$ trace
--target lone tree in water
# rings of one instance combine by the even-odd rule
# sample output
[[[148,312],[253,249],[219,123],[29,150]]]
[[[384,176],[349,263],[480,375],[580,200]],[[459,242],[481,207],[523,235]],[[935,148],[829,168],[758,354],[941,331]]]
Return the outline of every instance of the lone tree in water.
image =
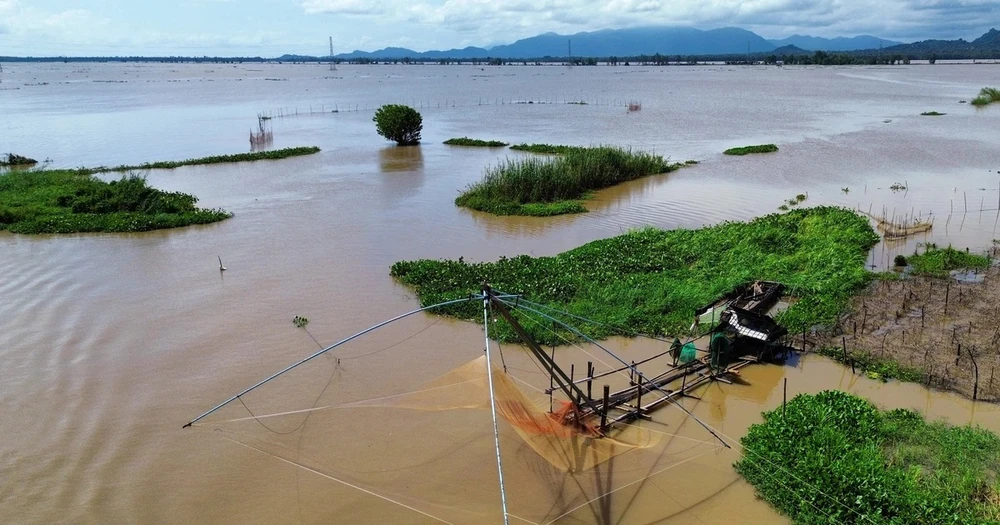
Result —
[[[380,107],[373,118],[378,134],[402,146],[419,144],[421,139],[422,119],[421,114],[409,106],[403,105],[388,104]]]

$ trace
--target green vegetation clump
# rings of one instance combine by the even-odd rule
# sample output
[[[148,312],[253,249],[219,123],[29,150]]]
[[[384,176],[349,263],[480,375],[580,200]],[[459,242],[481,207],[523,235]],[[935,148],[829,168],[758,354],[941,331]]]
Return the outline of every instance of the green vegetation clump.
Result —
[[[971,101],[971,104],[977,106],[984,106],[994,102],[1000,102],[1000,89],[995,88],[983,87],[978,96]]]
[[[924,116],[942,116],[946,115],[945,113],[941,113],[936,111],[929,111],[927,112],[923,112],[919,115]]]
[[[942,249],[930,245],[924,253],[910,256],[908,260],[914,275],[924,275],[936,277],[948,277],[950,270],[965,269],[984,270],[988,268],[990,264],[989,258],[983,255],[972,254],[954,249],[950,246]]]
[[[232,217],[230,213],[217,209],[200,209],[195,206],[197,198],[191,195],[177,192],[166,192],[149,187],[145,179],[134,175],[123,176],[120,180],[106,182],[94,177],[88,170],[49,170],[45,171],[13,172],[0,175],[0,229],[23,234],[91,232],[135,232],[217,222]]]
[[[555,159],[528,158],[508,159],[500,165],[488,168],[482,180],[468,187],[455,201],[456,205],[499,215],[536,215],[546,216],[564,213],[577,213],[587,211],[578,201],[587,197],[589,192],[646,176],[673,171],[684,165],[669,163],[661,157],[652,154],[611,147],[596,147],[583,149],[575,149]]]
[[[764,422],[752,426],[741,442],[744,448],[742,459],[735,464],[736,470],[755,487],[758,495],[798,524],[984,524],[1000,522],[1000,493],[995,474],[1000,470],[1000,438],[987,430],[968,426],[951,426],[942,422],[927,422],[915,411],[901,409],[882,411],[865,399],[840,391],[825,391],[815,395],[799,394],[783,407],[763,413]]]
[[[419,112],[412,108],[405,105],[391,104],[380,106],[372,120],[376,123],[376,132],[388,140],[395,141],[399,146],[416,145],[421,141],[422,118]]]
[[[103,172],[118,172],[157,169],[174,169],[182,166],[215,164],[265,160],[277,160],[290,157],[314,154],[321,150],[317,147],[296,147],[274,150],[236,154],[212,156],[179,161],[164,161],[148,163],[137,165],[122,165],[114,167],[100,167],[86,170],[94,173]]]
[[[587,149],[583,147],[546,144],[522,144],[524,143],[510,146],[510,150],[523,151],[541,154],[564,154],[576,151]]]
[[[754,153],[766,153],[778,151],[778,147],[774,144],[765,144],[763,145],[758,145],[741,147],[731,148],[724,151],[723,153],[727,155],[744,155]]]
[[[906,256],[899,254],[895,256],[894,261],[894,265],[898,267],[903,267],[908,265],[908,261],[906,257]]]
[[[747,223],[729,222],[696,230],[661,230],[648,228],[593,242],[552,257],[517,256],[484,263],[426,260],[395,262],[390,275],[414,289],[424,306],[478,292],[484,280],[498,291],[524,294],[528,299],[607,324],[603,327],[567,319],[591,337],[600,338],[624,331],[663,335],[681,333],[689,329],[695,310],[742,284],[758,280],[782,281],[798,300],[778,317],[792,332],[835,321],[853,293],[867,285],[871,278],[865,267],[867,252],[879,239],[867,219],[845,208],[817,207],[761,217]],[[436,312],[470,320],[482,319],[481,305],[466,304],[447,307]],[[563,343],[544,328],[524,323],[533,336],[546,344]],[[501,328],[497,332],[501,338],[514,339]]]
[[[849,367],[851,367],[864,373],[870,378],[885,381],[892,379],[907,382],[922,382],[925,378],[925,372],[918,368],[908,367],[890,359],[881,358],[868,353],[850,355],[846,360],[842,347],[821,347],[818,352],[823,355]],[[899,280],[899,274],[892,272],[885,272],[895,277],[888,277],[883,280]],[[881,273],[874,278],[882,280]]]
[[[0,166],[24,166],[37,164],[37,160],[12,153],[8,153],[5,157],[0,157]]]
[[[699,164],[699,161],[695,160],[687,160],[683,163],[686,165],[695,165]]]
[[[446,140],[443,144],[450,145],[476,147],[488,147],[492,148],[501,147],[506,147],[509,143],[492,140],[489,141],[477,139],[473,139],[466,137],[462,137],[460,138],[454,138]]]

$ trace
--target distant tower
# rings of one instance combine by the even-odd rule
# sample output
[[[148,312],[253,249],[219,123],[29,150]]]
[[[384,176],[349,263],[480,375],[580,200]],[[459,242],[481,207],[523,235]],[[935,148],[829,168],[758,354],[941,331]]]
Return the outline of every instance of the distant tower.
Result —
[[[332,71],[336,71],[336,66],[334,60],[333,48],[332,41],[332,36],[330,36],[329,39],[329,50],[330,70]]]
[[[571,39],[568,39],[568,65],[572,66],[572,56],[571,43]]]

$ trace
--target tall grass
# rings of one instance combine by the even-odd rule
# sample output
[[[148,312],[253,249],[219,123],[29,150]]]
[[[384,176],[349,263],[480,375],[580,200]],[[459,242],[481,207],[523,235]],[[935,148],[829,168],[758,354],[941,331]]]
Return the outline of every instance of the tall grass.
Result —
[[[758,280],[782,281],[797,299],[779,318],[792,332],[835,321],[854,292],[870,283],[871,274],[864,268],[868,250],[879,240],[866,218],[844,208],[820,207],[764,216],[747,223],[727,223],[695,230],[661,230],[649,228],[597,241],[551,257],[520,256],[482,263],[429,260],[406,261],[394,263],[390,274],[415,290],[425,306],[478,291],[484,280],[499,291],[525,294],[526,298],[605,323],[604,327],[585,323],[579,327],[591,337],[604,337],[614,333],[607,325],[647,334],[682,334],[689,328],[695,309],[710,302],[739,285]],[[464,319],[477,319],[477,309],[471,304],[440,311]],[[563,344],[546,329],[525,325],[536,339],[548,343]],[[501,332],[498,336],[514,338],[513,334]]]
[[[457,146],[478,147],[487,147],[492,148],[505,147],[509,144],[503,141],[474,139],[467,137],[462,137],[460,138],[452,138],[444,141],[444,144]]]
[[[739,147],[727,149],[723,153],[727,155],[744,155],[752,153],[766,153],[778,151],[778,147],[774,144],[766,144],[760,145]]]
[[[317,147],[296,147],[274,150],[262,151],[247,153],[213,156],[177,161],[164,161],[148,163],[137,165],[122,165],[114,167],[103,167],[93,168],[91,172],[118,172],[157,169],[171,169],[191,165],[202,165],[265,160],[277,160],[297,156],[315,154],[321,150]]]
[[[455,201],[456,205],[503,215],[517,214],[526,215],[539,215],[532,210],[552,210],[551,206],[523,208],[525,205],[564,203],[557,206],[563,213],[585,211],[581,204],[567,206],[564,202],[585,198],[589,192],[649,175],[674,171],[683,165],[669,163],[660,156],[613,147],[596,147],[583,149],[574,149],[557,158],[551,159],[530,158],[518,159],[508,159],[499,165],[487,168],[483,179],[467,188]]]
[[[74,170],[44,170],[46,171],[12,172],[0,175],[0,229],[22,234],[93,232],[133,232],[215,222],[231,217],[230,213],[217,209],[196,208],[197,198],[189,194],[162,191],[148,186],[146,179],[132,175],[124,176],[119,180],[105,182],[87,173]]]
[[[978,96],[971,101],[971,104],[977,106],[984,106],[994,102],[1000,102],[1000,89],[987,87],[983,87]]]

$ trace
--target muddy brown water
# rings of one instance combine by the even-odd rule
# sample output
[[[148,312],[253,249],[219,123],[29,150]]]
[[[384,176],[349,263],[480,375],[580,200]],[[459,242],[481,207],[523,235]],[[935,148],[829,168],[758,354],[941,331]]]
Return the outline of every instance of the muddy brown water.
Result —
[[[282,65],[146,65],[47,64],[4,66],[0,149],[51,161],[50,166],[110,165],[245,151],[257,112],[299,108],[299,116],[273,119],[275,147],[318,144],[322,154],[276,162],[194,167],[148,174],[156,187],[195,193],[205,206],[227,208],[237,216],[220,224],[132,235],[0,236],[0,354],[3,358],[0,520],[7,523],[423,523],[431,518],[244,446],[283,451],[318,471],[455,523],[500,521],[488,411],[411,412],[381,408],[338,410],[310,419],[299,446],[260,426],[223,423],[248,412],[233,405],[203,427],[181,430],[183,423],[239,390],[316,349],[308,333],[291,325],[293,315],[309,317],[308,332],[325,345],[418,304],[412,293],[387,277],[392,261],[424,257],[487,260],[524,253],[546,256],[638,226],[692,227],[767,214],[796,193],[808,193],[807,205],[832,204],[935,216],[930,234],[872,251],[875,266],[926,241],[984,249],[996,235],[1000,182],[1000,108],[977,109],[959,103],[995,78],[995,66],[951,65],[886,68],[767,68],[343,67],[333,74],[322,67]],[[560,518],[559,522],[683,523],[784,522],[731,470],[738,453],[718,450],[698,425],[670,407],[658,412],[649,428],[680,436],[653,450],[633,453],[587,480],[559,475],[530,455],[508,428],[500,427],[512,513],[536,521],[552,520],[580,503],[578,494],[602,487],[619,491]],[[668,176],[649,178],[597,193],[586,215],[542,219],[493,217],[453,207],[456,191],[479,178],[484,167],[514,152],[447,147],[440,141],[459,135],[516,142],[628,145],[702,163]],[[279,381],[245,402],[256,413],[310,407],[315,400],[354,401],[411,390],[481,354],[483,333],[473,325],[418,315],[380,334],[302,372],[303,381]],[[822,358],[808,357],[793,366],[755,366],[743,370],[744,385],[712,385],[684,406],[736,440],[763,410],[780,405],[783,379],[788,377],[788,395],[835,387],[855,391],[887,407],[912,407],[957,423],[975,422],[999,431],[995,408],[909,385],[874,383]],[[373,133],[370,108],[388,101],[424,106],[424,146],[400,149],[389,146]],[[763,142],[779,143],[779,154],[730,159],[719,154],[727,147]],[[513,374],[535,387],[545,387],[524,356],[507,347]],[[610,342],[626,356],[653,351],[646,343]],[[590,358],[569,348],[556,351],[580,370]],[[512,101],[586,100],[588,105],[508,104]],[[643,111],[629,114],[616,102],[641,99]],[[274,431],[289,431],[298,421],[278,417]],[[949,113],[936,119],[917,115],[930,109]],[[221,256],[228,270],[220,274],[215,256]],[[899,180],[909,191],[888,190]],[[328,113],[330,106],[360,111]],[[310,105],[328,112],[305,115]]]

